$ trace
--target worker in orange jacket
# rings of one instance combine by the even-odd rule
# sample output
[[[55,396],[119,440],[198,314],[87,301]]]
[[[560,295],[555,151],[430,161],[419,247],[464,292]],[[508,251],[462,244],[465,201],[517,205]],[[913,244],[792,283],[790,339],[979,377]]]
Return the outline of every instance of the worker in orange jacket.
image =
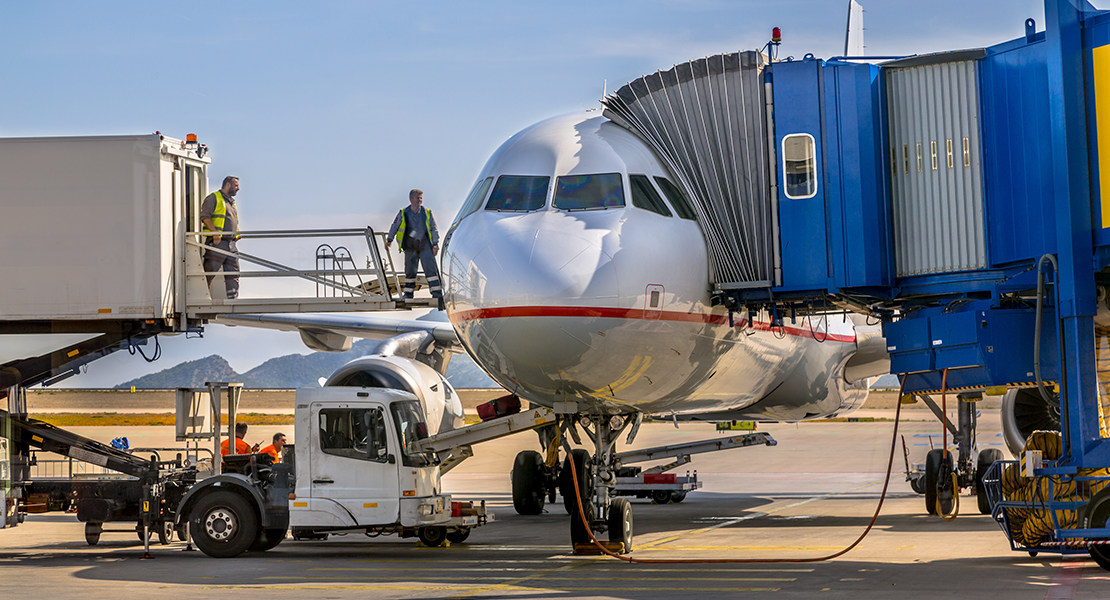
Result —
[[[279,432],[274,434],[271,445],[263,448],[258,452],[270,455],[275,463],[281,462],[282,449],[286,443],[286,438],[285,434]]]
[[[235,454],[250,454],[259,450],[260,443],[256,443],[253,447],[246,442],[244,440],[248,427],[246,423],[237,421],[235,429],[236,438],[235,439]],[[229,453],[229,439],[224,439],[221,443],[221,455],[226,457]]]

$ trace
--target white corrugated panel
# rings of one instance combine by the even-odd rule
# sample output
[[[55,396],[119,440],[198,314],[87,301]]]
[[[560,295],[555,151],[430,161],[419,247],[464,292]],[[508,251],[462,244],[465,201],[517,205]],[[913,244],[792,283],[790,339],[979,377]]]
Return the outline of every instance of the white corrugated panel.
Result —
[[[888,104],[889,150],[895,235],[896,273],[898,277],[981,269],[987,265],[979,132],[977,65],[975,60],[956,60],[885,68]]]

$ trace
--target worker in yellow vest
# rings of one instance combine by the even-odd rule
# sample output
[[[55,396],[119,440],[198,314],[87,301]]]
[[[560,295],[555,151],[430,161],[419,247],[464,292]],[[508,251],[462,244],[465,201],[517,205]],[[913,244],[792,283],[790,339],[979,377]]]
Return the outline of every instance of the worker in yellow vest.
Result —
[[[386,239],[387,251],[394,238],[398,241],[405,255],[405,278],[403,288],[403,298],[413,298],[417,274],[417,262],[421,263],[433,298],[442,298],[441,283],[435,257],[439,249],[439,233],[431,211],[422,207],[423,191],[414,188],[409,194],[410,206],[402,209],[394,220]]]
[[[200,218],[205,231],[217,233],[213,236],[206,236],[204,244],[212,249],[204,252],[204,269],[209,287],[217,271],[223,270],[227,299],[237,299],[239,291],[239,263],[236,243],[239,238],[238,217],[235,197],[240,188],[238,177],[228,175],[223,181],[221,189],[208,195],[201,204]]]

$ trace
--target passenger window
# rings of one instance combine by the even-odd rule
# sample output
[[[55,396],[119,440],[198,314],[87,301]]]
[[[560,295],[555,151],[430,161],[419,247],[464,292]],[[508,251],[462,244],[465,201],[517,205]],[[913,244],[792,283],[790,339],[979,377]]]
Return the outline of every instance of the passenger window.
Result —
[[[479,209],[493,181],[493,177],[488,177],[476,183],[463,205],[454,221],[455,224]]]
[[[321,451],[327,454],[357,459],[384,462],[388,460],[388,451],[385,422],[382,410],[378,407],[368,409],[322,409],[319,414],[320,418],[319,426]]]
[[[599,209],[621,207],[625,205],[620,173],[564,176],[558,178],[554,195],[553,206],[560,209],[573,210]]]
[[[550,180],[549,176],[514,176],[504,175],[499,177],[485,210],[526,211],[541,209],[545,204]]]
[[[792,199],[801,199],[813,197],[816,193],[817,181],[814,138],[808,134],[794,134],[784,137],[782,142],[783,150],[783,176],[786,197]]]
[[[632,203],[635,207],[651,211],[670,218],[672,214],[658,193],[652,185],[646,175],[630,175],[630,179],[632,191]]]
[[[668,179],[663,177],[655,177],[655,180],[673,207],[680,218],[691,220],[696,220],[695,213],[680,190]]]

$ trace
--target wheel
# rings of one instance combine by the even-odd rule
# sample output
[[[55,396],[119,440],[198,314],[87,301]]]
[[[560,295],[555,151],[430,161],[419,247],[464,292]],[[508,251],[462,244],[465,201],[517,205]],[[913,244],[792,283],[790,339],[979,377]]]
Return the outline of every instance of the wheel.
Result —
[[[197,502],[192,511],[189,522],[193,541],[201,551],[210,556],[218,558],[228,558],[238,556],[248,549],[257,538],[259,532],[258,517],[253,508],[244,498],[232,492],[214,491],[206,494]]]
[[[994,462],[1003,458],[1002,451],[996,448],[989,448],[978,453],[975,476],[977,503],[980,514],[991,514],[991,509],[988,495],[983,484],[983,478],[986,473]]]
[[[187,533],[187,521],[183,521],[182,523],[175,528],[176,534],[179,541],[187,541],[188,538]]]
[[[570,461],[572,457],[575,462],[575,468],[578,474],[579,486],[584,502],[589,503],[592,487],[592,480],[588,475],[587,463],[589,458],[588,452],[583,449],[573,449],[569,458],[565,459],[560,479],[560,492],[563,497],[565,509],[569,515],[577,512],[577,504],[574,487],[571,478]]]
[[[432,547],[437,547],[441,545],[446,538],[446,528],[442,526],[426,526],[418,529],[418,536],[420,540],[425,546]]]
[[[921,476],[911,478],[910,481],[911,489],[918,494],[924,494],[925,492],[924,475],[919,475]]]
[[[286,536],[286,530],[278,528],[263,529],[248,549],[250,552],[264,552],[275,547],[281,543]]]
[[[174,524],[170,521],[163,521],[155,525],[158,541],[160,545],[168,545],[173,541],[174,531]]]
[[[651,498],[653,503],[658,504],[667,504],[671,502],[671,495],[670,491],[666,490],[654,490],[651,494]]]
[[[529,450],[519,452],[514,461],[512,473],[512,493],[514,508],[518,514],[527,515],[536,515],[542,513],[545,499],[544,472],[544,460],[538,452]]]
[[[593,504],[587,499],[583,499],[583,505],[582,507],[586,514],[586,521],[584,522],[577,507],[570,513],[570,524],[572,545],[591,543],[591,537],[588,528],[588,523],[592,521],[593,513]]]
[[[671,503],[679,503],[683,501],[686,497],[687,493],[686,491],[672,491],[669,498]]]
[[[85,537],[86,541],[90,546],[94,546],[98,544],[102,531],[102,524],[90,522],[85,524]]]
[[[1080,510],[1079,527],[1086,529],[1110,528],[1110,487],[1096,493],[1088,504]],[[1102,545],[1100,546],[1089,546],[1088,551],[1092,559],[1104,570],[1110,571],[1110,546]]]
[[[944,451],[940,449],[932,449],[927,455],[925,465],[925,501],[928,514],[933,515],[937,515],[937,490],[938,478],[944,459]],[[953,458],[951,453],[948,453],[948,462],[949,470],[953,465]]]
[[[610,542],[621,542],[624,546],[623,554],[632,552],[633,532],[633,522],[631,502],[624,498],[617,498],[610,501],[609,510],[608,525]]]
[[[472,528],[464,528],[449,532],[445,535],[447,540],[453,543],[462,543],[468,538],[471,532]]]

